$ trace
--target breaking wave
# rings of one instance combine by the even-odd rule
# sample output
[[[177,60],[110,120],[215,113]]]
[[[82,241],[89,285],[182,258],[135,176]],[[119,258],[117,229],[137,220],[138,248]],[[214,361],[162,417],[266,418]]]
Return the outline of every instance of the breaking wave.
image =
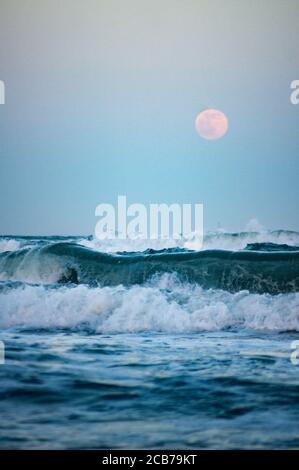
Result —
[[[200,286],[181,282],[173,275],[164,275],[145,285],[128,287],[123,286],[91,288],[85,285],[52,287],[23,284],[1,285],[1,304],[0,327],[4,329],[61,329],[82,330],[97,333],[117,333],[160,332],[177,333],[240,329],[246,329],[280,331],[299,331],[299,293],[282,294],[275,296],[267,294],[251,294],[247,291],[232,293],[220,290],[204,290]]]
[[[168,249],[159,251],[149,250],[142,253],[133,253],[111,254],[97,252],[81,246],[77,243],[59,242],[40,247],[26,248],[12,252],[7,252],[0,254],[0,271],[2,280],[12,280],[36,283],[62,283],[85,284],[92,286],[112,286],[122,284],[128,286],[136,284],[141,285],[156,275],[161,275],[167,273],[175,273],[183,282],[196,283],[202,287],[226,290],[236,292],[244,289],[254,293],[268,293],[275,294],[291,292],[297,292],[299,288],[299,251],[290,250],[281,248],[274,250],[272,245],[268,251],[260,250],[258,246],[242,251],[207,250],[197,252],[177,249]]]
[[[147,247],[145,241],[125,241],[115,240],[103,242],[96,241],[90,237],[0,237],[0,327],[6,329],[81,329],[93,332],[168,332],[172,333],[210,331],[228,329],[246,329],[288,331],[299,331],[299,233],[287,231],[270,232],[215,233],[205,235],[203,250],[195,251],[187,248],[183,241],[164,245],[159,241]]]

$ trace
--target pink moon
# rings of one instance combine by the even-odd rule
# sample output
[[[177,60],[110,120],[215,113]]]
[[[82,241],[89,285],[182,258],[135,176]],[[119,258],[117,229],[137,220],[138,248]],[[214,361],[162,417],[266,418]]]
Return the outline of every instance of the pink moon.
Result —
[[[222,111],[214,109],[206,109],[198,114],[195,122],[195,126],[196,130],[201,137],[208,140],[216,140],[224,136],[228,129],[228,120],[226,116]]]

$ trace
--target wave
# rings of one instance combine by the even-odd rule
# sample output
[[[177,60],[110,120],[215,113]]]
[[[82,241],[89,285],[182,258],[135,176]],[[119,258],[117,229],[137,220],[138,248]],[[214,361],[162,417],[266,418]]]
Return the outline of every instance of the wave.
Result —
[[[9,251],[16,251],[21,248],[19,247],[21,246],[20,241],[13,239],[7,239],[3,238],[5,239],[0,239],[0,253],[6,252]]]
[[[288,252],[295,251],[299,251],[299,246],[292,246],[285,244],[278,244],[272,243],[266,242],[268,243],[253,243],[249,244],[246,246],[246,250],[255,251],[262,251],[266,252],[281,251]]]
[[[269,243],[279,245],[284,245],[292,247],[299,247],[299,233],[294,231],[280,230],[271,231],[266,230],[259,232],[248,231],[235,233],[216,231],[218,232],[210,232],[204,235],[203,242],[195,233],[189,237],[176,240],[172,239],[164,240],[145,240],[141,239],[131,240],[130,239],[124,240],[115,239],[109,240],[98,240],[91,237],[78,239],[77,243],[93,250],[108,253],[123,252],[127,251],[132,252],[141,252],[147,249],[152,249],[157,250],[175,248],[188,249],[197,251],[202,250],[215,250],[213,249],[236,251],[244,249],[251,244],[265,244]]]
[[[237,251],[245,249],[248,245],[260,244],[260,246],[264,244],[283,245],[290,247],[299,247],[299,233],[295,231],[285,230],[264,230],[260,231],[227,232],[221,231],[209,232],[204,235],[203,244],[201,244],[201,239],[195,233],[188,237],[177,240],[173,239],[163,240],[147,240],[141,239],[129,240],[131,239],[123,240],[118,239],[101,241],[90,236],[86,237],[74,236],[4,236],[0,237],[0,252],[11,251],[16,251],[22,248],[38,246],[40,247],[59,242],[67,242],[76,243],[87,248],[104,253],[137,252],[142,252],[148,249],[156,250],[177,248],[197,251],[202,250],[222,250]]]
[[[206,289],[222,289],[231,292],[237,292],[245,289],[254,293],[266,293],[275,294],[299,291],[299,251],[290,251],[286,249],[277,251],[272,250],[268,251],[253,250],[237,251],[209,250],[196,252],[178,249],[168,249],[159,251],[149,250],[142,253],[130,253],[116,254],[100,253],[82,246],[77,243],[61,242],[33,248],[25,248],[12,252],[7,252],[0,254],[0,275],[2,280],[12,280],[36,283],[66,283],[108,286],[122,285],[129,286],[134,284],[141,285],[156,275],[175,273],[182,282],[196,283]]]
[[[71,237],[67,236],[43,236],[45,237],[37,236],[10,236],[6,235],[4,236],[0,236],[0,254],[9,251],[16,251],[24,248],[28,248],[46,246],[52,243],[63,242],[76,242],[82,240],[82,237],[76,236]]]
[[[204,290],[199,285],[181,283],[175,275],[164,275],[142,286],[89,287],[85,285],[52,287],[39,285],[2,284],[0,303],[1,308],[0,325],[1,329],[41,330],[66,329],[108,334],[117,333],[156,332],[179,333],[245,329],[273,331],[299,331],[299,293],[282,294],[275,296],[267,294],[251,294],[246,291],[232,293],[219,290]]]
[[[264,230],[259,232],[251,231],[247,231],[234,233],[224,232],[207,233],[204,238],[204,249],[220,249],[233,251],[246,249],[247,246],[255,244],[259,244],[260,246],[268,244],[285,246],[286,247],[299,247],[299,233],[295,231],[285,230]]]

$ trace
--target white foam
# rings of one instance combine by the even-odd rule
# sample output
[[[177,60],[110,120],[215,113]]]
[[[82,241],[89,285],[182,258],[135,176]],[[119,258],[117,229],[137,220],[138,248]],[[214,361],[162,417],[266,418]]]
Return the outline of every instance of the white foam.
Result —
[[[119,239],[115,239],[99,240],[94,238],[92,239],[82,239],[78,241],[78,243],[88,248],[101,252],[109,253],[122,252],[142,252],[148,249],[159,250],[167,248],[174,248],[178,247],[183,248],[187,248],[188,241],[183,239],[179,240],[171,239],[164,240],[160,239],[156,240],[144,239],[137,239],[133,240],[129,239],[123,240]],[[189,243],[193,243],[190,240]]]
[[[14,239],[0,239],[0,253],[2,252],[11,251],[15,251],[19,249],[20,247],[20,242]]]
[[[218,232],[210,233],[205,236],[203,249],[218,249],[235,251],[245,249],[248,244],[263,243],[285,244],[291,246],[299,246],[299,233],[286,231],[265,231],[267,230],[259,232],[241,232],[237,234],[222,232]]]
[[[203,244],[201,243],[201,239],[194,235],[188,238],[176,240],[172,239],[166,240],[132,240],[128,239],[126,240],[114,239],[110,240],[84,239],[79,240],[78,243],[84,246],[97,251],[110,253],[117,252],[142,252],[149,248],[156,250],[160,250],[166,248],[182,248],[196,250],[209,250],[215,249],[236,251],[245,249],[248,244],[259,243],[266,243],[285,244],[291,246],[299,246],[299,233],[287,231],[272,231],[265,230],[258,232],[241,232],[236,234],[222,231],[211,232],[205,233]]]
[[[245,227],[245,231],[250,232],[261,232],[265,231],[265,227],[261,224],[259,222],[256,218],[251,218],[253,219],[250,219],[248,223],[247,223]]]
[[[99,333],[160,332],[177,333],[188,332],[215,331],[229,328],[285,331],[292,330],[299,331],[299,293],[281,294],[276,296],[252,294],[246,291],[233,294],[218,290],[202,290],[199,286],[179,283],[173,276],[165,275],[145,286],[92,288],[82,285],[73,288],[65,287],[54,289],[48,289],[43,286],[26,286],[3,291],[0,295],[0,327],[4,329],[15,328],[64,328],[68,329],[83,328]]]

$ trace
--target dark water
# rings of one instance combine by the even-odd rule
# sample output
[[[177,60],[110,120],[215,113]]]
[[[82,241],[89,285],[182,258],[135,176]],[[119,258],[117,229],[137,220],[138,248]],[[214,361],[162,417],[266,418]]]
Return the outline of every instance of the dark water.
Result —
[[[58,449],[97,448],[299,448],[299,366],[291,362],[292,342],[299,339],[299,297],[297,285],[299,233],[279,231],[265,234],[218,234],[207,240],[209,250],[195,253],[180,247],[173,247],[163,251],[148,250],[141,254],[108,247],[89,246],[94,240],[75,238],[2,238],[2,253],[0,257],[0,339],[5,345],[5,364],[0,365],[0,448],[54,448]]]
[[[1,386],[0,401],[1,416],[0,431],[1,447],[26,448],[236,448],[294,448],[299,446],[299,385],[298,368],[290,363],[290,343],[295,338],[294,334],[206,333],[186,335],[145,334],[121,335],[88,335],[65,333],[28,332],[22,335],[12,334],[4,335],[7,351],[7,364],[0,367]]]

